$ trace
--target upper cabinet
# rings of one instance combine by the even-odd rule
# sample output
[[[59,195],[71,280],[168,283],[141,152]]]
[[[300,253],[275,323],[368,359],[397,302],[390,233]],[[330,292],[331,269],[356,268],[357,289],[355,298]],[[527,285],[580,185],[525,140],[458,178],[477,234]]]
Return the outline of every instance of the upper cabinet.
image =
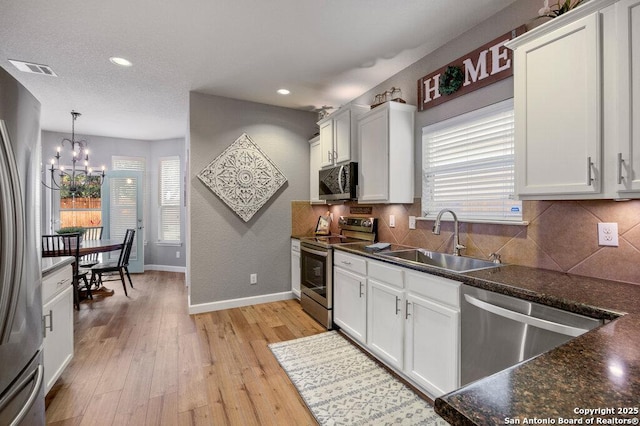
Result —
[[[640,0],[620,0],[617,5],[617,25],[618,35],[617,39],[619,72],[617,80],[619,85],[618,90],[619,104],[617,129],[619,129],[620,148],[616,160],[616,166],[618,190],[622,197],[628,191],[640,191]]]
[[[360,152],[359,171],[359,192],[358,201],[365,203],[414,203],[414,119],[416,107],[396,102],[387,102],[364,114],[358,120],[358,143]]]
[[[365,108],[360,106],[347,106],[340,109],[334,113],[318,122],[320,137],[321,167],[326,167],[345,162],[358,160],[355,123],[356,118],[365,111]]]
[[[638,128],[638,101],[640,83],[637,75],[633,75],[632,68],[640,64],[639,51],[640,0],[591,0],[573,11],[552,20],[509,42],[507,46],[514,50],[514,102],[516,122],[516,192],[521,199],[583,199],[628,197],[640,189],[640,139],[632,127]]]

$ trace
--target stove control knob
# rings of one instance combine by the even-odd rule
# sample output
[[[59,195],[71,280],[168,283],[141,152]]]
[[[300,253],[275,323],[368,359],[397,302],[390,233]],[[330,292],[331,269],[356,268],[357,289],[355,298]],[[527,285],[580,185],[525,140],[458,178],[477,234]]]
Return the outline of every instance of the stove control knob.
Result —
[[[366,227],[371,227],[372,223],[371,220],[367,219],[366,219],[362,221],[361,226]]]

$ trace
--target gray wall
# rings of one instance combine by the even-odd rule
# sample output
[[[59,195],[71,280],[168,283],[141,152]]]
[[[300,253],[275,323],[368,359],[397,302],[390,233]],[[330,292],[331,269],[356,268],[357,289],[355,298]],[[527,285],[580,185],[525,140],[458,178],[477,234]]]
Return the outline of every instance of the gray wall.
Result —
[[[76,133],[76,140],[87,139],[90,152],[90,164],[96,169],[103,165],[110,170],[112,162],[112,156],[122,156],[141,157],[145,158],[146,176],[146,186],[145,201],[147,206],[144,219],[145,227],[145,265],[159,265],[173,267],[185,267],[186,263],[185,236],[184,223],[186,219],[186,209],[183,202],[182,213],[183,220],[182,233],[182,244],[178,246],[159,246],[157,242],[158,168],[159,157],[176,155],[180,157],[184,169],[184,139],[174,139],[155,141],[125,139],[97,136],[89,136]],[[63,133],[42,131],[42,155],[44,166],[48,163],[55,153],[56,148],[63,138],[70,138],[70,133]],[[51,197],[50,190],[43,188],[42,197],[43,201],[42,230],[47,230],[50,224],[50,211]],[[81,126],[82,116],[76,122],[76,130]],[[68,143],[63,150],[69,153],[70,149]],[[176,251],[180,251],[180,257],[176,259]],[[58,224],[54,223],[54,229],[59,228]],[[69,124],[71,127],[71,116],[69,116]],[[65,163],[61,158],[61,165]],[[182,170],[182,178],[185,170]]]
[[[524,24],[531,26],[542,24],[543,20],[532,21],[537,15],[543,1],[519,0],[479,25],[446,44],[351,102],[355,104],[372,104],[375,95],[394,87],[402,88],[403,99],[412,105],[417,105],[417,80],[476,49],[486,43]],[[513,78],[508,78],[498,82],[416,114],[415,121],[415,197],[421,197],[422,147],[422,127],[514,97],[513,96]]]
[[[190,97],[190,123],[189,136],[190,162],[188,178],[190,189],[190,237],[189,272],[191,305],[290,291],[290,262],[291,200],[309,198],[309,152],[308,139],[316,131],[317,114],[191,92]],[[285,175],[287,183],[246,223],[229,208],[197,178],[197,174],[243,133],[247,133]],[[249,276],[252,272],[258,275],[258,285],[249,285]]]

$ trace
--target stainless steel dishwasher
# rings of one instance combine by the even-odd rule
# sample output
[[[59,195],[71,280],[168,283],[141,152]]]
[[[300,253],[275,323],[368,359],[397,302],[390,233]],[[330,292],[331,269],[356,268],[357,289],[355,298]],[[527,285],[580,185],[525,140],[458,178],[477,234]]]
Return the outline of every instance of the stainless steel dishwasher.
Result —
[[[602,320],[591,318],[543,305],[469,286],[463,284],[461,294],[461,385],[465,385],[473,381],[490,375],[547,351],[602,324]]]

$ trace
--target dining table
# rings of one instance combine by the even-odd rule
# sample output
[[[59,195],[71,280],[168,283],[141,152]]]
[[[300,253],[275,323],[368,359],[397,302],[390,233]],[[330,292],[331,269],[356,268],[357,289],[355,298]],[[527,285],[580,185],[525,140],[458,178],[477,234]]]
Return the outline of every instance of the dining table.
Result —
[[[114,251],[121,250],[123,246],[123,239],[100,239],[98,240],[82,240],[80,244],[79,256],[83,256],[91,254],[109,252]]]

